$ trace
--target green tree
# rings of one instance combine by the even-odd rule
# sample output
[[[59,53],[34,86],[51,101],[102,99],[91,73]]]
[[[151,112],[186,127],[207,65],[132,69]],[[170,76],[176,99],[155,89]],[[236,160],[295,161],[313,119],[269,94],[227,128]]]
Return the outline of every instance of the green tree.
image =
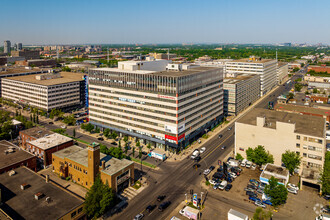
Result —
[[[86,214],[89,218],[94,218],[94,219],[98,218],[115,205],[116,197],[114,193],[111,188],[110,189],[108,183],[104,184],[101,180],[100,176],[98,175],[93,185],[86,195],[85,200],[84,206],[84,210]]]
[[[317,88],[313,88],[313,93],[318,93],[318,89]]]
[[[126,144],[128,141],[128,136],[124,136],[124,140]]]
[[[148,143],[147,148],[149,151],[150,152],[151,147],[150,143]]]
[[[63,135],[66,131],[67,130],[62,128],[59,128],[51,130],[56,133],[62,134]]]
[[[128,148],[128,144],[129,143],[125,142],[125,154],[127,154]]]
[[[242,155],[238,153],[236,155],[236,160],[243,160],[244,159]]]
[[[72,125],[71,126],[75,124],[76,120],[73,115],[69,115],[69,116],[63,118],[63,122],[68,125]]]
[[[93,132],[91,131],[94,130],[94,125],[93,125],[90,123],[88,123],[88,124],[84,126],[84,129],[89,132]]]
[[[111,138],[114,139],[115,139],[119,136],[118,135],[114,130],[111,134]]]
[[[273,157],[270,153],[265,150],[263,146],[260,145],[254,149],[250,148],[249,147],[246,151],[247,159],[260,166],[267,163],[273,163],[274,161]]]
[[[109,138],[110,133],[110,129],[109,128],[105,128],[107,129],[104,129],[103,134],[106,138]]]
[[[33,121],[32,114],[30,114],[30,121],[32,122]]]
[[[94,129],[95,134],[96,133],[100,133],[100,128],[96,127]]]
[[[289,171],[292,175],[294,171],[294,170],[299,167],[301,160],[300,156],[297,153],[290,151],[287,150],[286,152],[282,154],[282,162]]]
[[[327,151],[325,155],[325,160],[322,174],[321,175],[322,193],[325,194],[329,195],[330,193],[330,151]]]
[[[132,154],[134,158],[135,156],[135,147],[132,148]]]
[[[73,130],[73,135],[74,139],[76,135],[76,130],[74,128]]]
[[[278,181],[272,176],[269,180],[269,184],[267,185],[266,186],[264,191],[266,195],[270,197],[271,198],[270,200],[274,207],[276,207],[280,205],[285,203],[287,199],[288,192],[284,185],[280,184],[278,184]]]
[[[272,216],[272,212],[270,211],[264,211],[263,208],[259,207],[258,208],[257,207],[253,216],[252,220],[270,220]]]
[[[37,114],[36,119],[36,123],[39,124],[39,116]]]
[[[297,82],[294,86],[295,90],[296,91],[300,92],[303,86],[302,84],[298,83]]]
[[[119,140],[118,144],[118,148],[121,149],[121,141]]]
[[[142,147],[139,147],[139,159],[143,158],[142,157]]]
[[[72,71],[71,68],[70,68],[66,66],[62,68],[62,71],[65,72],[71,72]]]
[[[293,93],[289,93],[288,95],[288,99],[293,99],[294,98],[294,94]]]

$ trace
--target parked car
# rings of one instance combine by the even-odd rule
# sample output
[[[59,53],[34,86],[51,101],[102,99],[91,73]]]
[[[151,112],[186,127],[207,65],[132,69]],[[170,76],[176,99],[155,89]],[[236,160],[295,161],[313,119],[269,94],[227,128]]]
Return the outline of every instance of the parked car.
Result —
[[[230,131],[232,128],[233,127],[230,127],[226,130]]]
[[[273,206],[272,205],[272,204],[270,200],[264,200],[263,203],[269,205]]]
[[[222,146],[221,148],[222,150],[226,149],[226,146]]]
[[[293,194],[297,194],[297,190],[291,188],[287,188],[287,191]]]
[[[264,190],[266,185],[265,183],[260,182],[259,187],[260,189]]]
[[[324,195],[323,198],[327,200],[330,200],[330,195]]]
[[[321,208],[321,211],[324,213],[330,213],[330,207],[329,206],[325,206]]]
[[[152,213],[152,210],[157,206],[155,205],[149,205],[146,207],[146,211],[150,213],[151,211]]]
[[[213,180],[209,180],[209,182],[211,185],[215,185],[216,183],[217,182]]]
[[[252,170],[255,170],[256,169],[256,165],[254,163],[251,167]]]
[[[246,194],[247,195],[253,197],[257,197],[257,194],[256,193],[251,191],[247,191]]]
[[[225,191],[229,191],[232,187],[232,184],[228,184],[225,188]]]
[[[205,169],[207,170],[204,170],[203,174],[206,175],[208,175],[211,171],[209,169]]]
[[[233,159],[235,158],[231,157],[228,157],[227,162],[228,162]]]
[[[258,181],[254,179],[250,179],[249,182],[255,185],[259,185],[259,182]]]
[[[101,137],[96,138],[101,141],[104,141],[104,139],[105,138]]]
[[[141,214],[137,214],[134,218],[134,220],[141,220],[144,216],[144,215],[140,213]]]
[[[66,129],[66,125],[62,125],[61,127],[62,129]]]
[[[237,175],[235,173],[231,172],[229,172],[229,175],[235,179],[236,177],[237,179]]]
[[[241,167],[245,167],[246,165],[247,160],[246,159],[242,159],[244,160],[240,163]]]
[[[178,212],[180,213],[178,214],[185,215],[185,213],[183,209],[182,209]]]
[[[49,122],[49,124],[55,124],[53,122]]]
[[[220,190],[224,190],[228,183],[227,181],[222,181],[219,187]]]
[[[221,134],[217,137],[222,138],[224,136]]]
[[[263,203],[259,201],[255,201],[255,205],[259,207],[266,208],[266,205]]]
[[[295,185],[291,183],[289,183],[287,184],[288,188],[291,188],[297,191],[299,190],[298,186]]]
[[[159,202],[163,200],[166,196],[164,195],[160,195],[157,197],[157,201],[159,201]]]
[[[159,205],[158,210],[162,212],[164,210],[172,203],[169,201],[165,201],[167,202],[163,202],[163,203]]]
[[[252,166],[252,162],[248,161],[247,161],[245,166],[246,168],[250,168]]]
[[[214,166],[210,166],[209,169],[211,171],[212,171],[216,168]]]
[[[258,187],[257,186],[253,184],[249,184],[248,186],[247,184],[247,188],[255,189],[255,191]]]
[[[250,196],[249,199],[249,200],[256,201],[261,201],[259,198]]]
[[[201,153],[205,152],[206,148],[204,147],[203,147],[198,151]]]
[[[213,186],[213,190],[214,188],[215,190],[219,188],[220,184],[221,183],[217,183]]]
[[[262,194],[264,193],[264,190],[260,188],[258,188],[257,191],[257,193]]]

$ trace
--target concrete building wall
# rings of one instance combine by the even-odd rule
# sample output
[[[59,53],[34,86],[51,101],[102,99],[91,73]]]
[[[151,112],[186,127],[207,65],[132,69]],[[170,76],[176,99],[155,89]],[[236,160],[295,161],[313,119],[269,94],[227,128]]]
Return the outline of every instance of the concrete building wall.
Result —
[[[283,64],[278,63],[277,72],[277,76],[276,81],[277,79],[277,84],[279,85],[283,83],[286,78],[287,80],[288,74],[288,64]]]

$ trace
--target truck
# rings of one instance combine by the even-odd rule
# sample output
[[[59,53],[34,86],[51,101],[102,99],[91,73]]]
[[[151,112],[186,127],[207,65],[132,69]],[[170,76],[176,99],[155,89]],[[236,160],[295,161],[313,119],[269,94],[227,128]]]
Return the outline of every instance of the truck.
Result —
[[[248,220],[249,218],[248,216],[235,210],[231,209],[228,212],[228,220]]]
[[[166,159],[166,155],[165,152],[164,152],[160,150],[155,149],[151,151],[148,155],[149,157],[153,157],[157,159],[164,160]]]
[[[179,213],[184,216],[188,218],[189,219],[193,219],[195,220],[200,219],[200,211],[194,208],[187,206],[186,206],[182,209],[181,209]]]

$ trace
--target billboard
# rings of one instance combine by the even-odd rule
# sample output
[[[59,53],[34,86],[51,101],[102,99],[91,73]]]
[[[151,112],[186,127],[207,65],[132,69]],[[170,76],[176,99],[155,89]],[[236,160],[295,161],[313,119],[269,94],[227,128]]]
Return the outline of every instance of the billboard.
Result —
[[[194,195],[193,193],[193,204],[196,208],[197,206],[198,200],[196,192]]]

